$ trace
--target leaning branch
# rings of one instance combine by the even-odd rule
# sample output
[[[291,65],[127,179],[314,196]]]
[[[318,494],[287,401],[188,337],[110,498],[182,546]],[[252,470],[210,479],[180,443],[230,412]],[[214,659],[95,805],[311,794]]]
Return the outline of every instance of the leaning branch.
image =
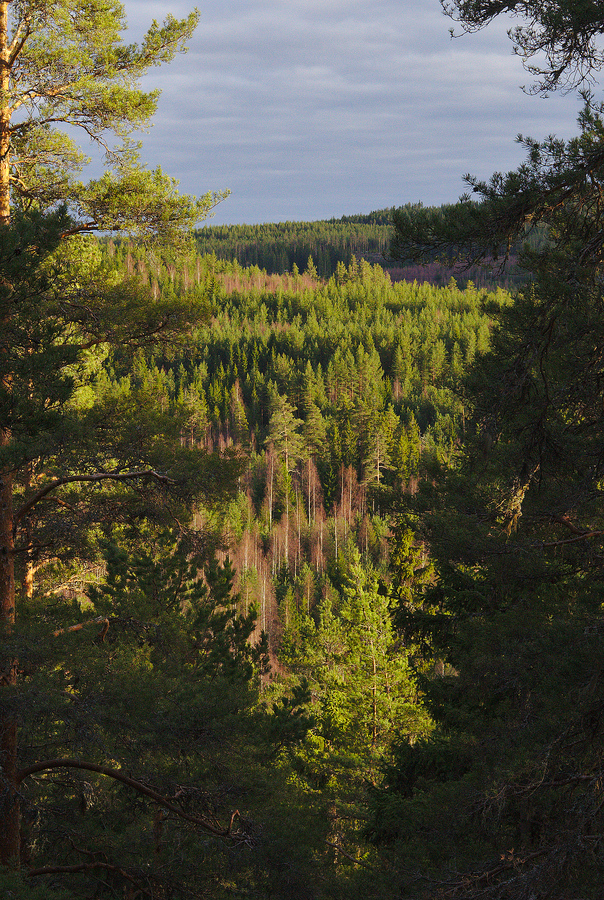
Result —
[[[88,762],[75,759],[64,758],[48,760],[34,764],[17,772],[15,779],[16,784],[20,784],[27,778],[37,773],[62,768],[74,768],[97,773],[113,779],[135,790],[139,793],[149,797],[159,805],[183,819],[201,828],[214,836],[226,838],[232,836],[232,827],[234,819],[238,817],[238,813],[234,813],[227,828],[221,828],[212,824],[205,819],[187,813],[165,797],[141,782],[131,778],[118,770]]]
[[[153,896],[142,887],[138,881],[122,868],[113,864],[108,863],[98,860],[93,862],[76,864],[69,866],[52,866],[33,869],[26,872],[27,878],[50,875],[61,874],[75,874],[89,871],[100,868],[117,873],[136,887],[138,891],[149,897]]]
[[[377,871],[375,867],[368,864],[363,861],[356,858],[342,849],[342,847],[337,843],[326,840],[325,844],[347,859],[354,864],[374,872]]]
[[[16,30],[12,41],[8,48],[9,55],[8,60],[8,65],[12,68],[16,60],[20,54],[25,44],[31,33],[32,21],[32,15],[26,13],[20,21]]]
[[[109,618],[101,616],[85,622],[83,622],[64,628],[53,631],[53,637],[57,637],[62,634],[75,632],[81,630],[85,627],[92,624],[103,626],[98,636],[98,640],[103,641],[106,635],[110,625]]]
[[[542,548],[556,547],[576,543],[583,540],[601,537],[604,535],[604,531],[599,530],[597,531],[585,532],[571,538],[562,539],[555,541],[545,542],[541,542],[537,545]]]
[[[63,485],[75,483],[101,483],[105,481],[129,481],[144,478],[152,478],[162,484],[171,485],[175,484],[174,480],[163,474],[151,469],[146,469],[127,472],[103,472],[86,475],[79,475],[67,476],[54,480],[42,488],[25,504],[18,510],[15,516],[15,522],[19,522],[26,515],[43,499],[49,494]]]

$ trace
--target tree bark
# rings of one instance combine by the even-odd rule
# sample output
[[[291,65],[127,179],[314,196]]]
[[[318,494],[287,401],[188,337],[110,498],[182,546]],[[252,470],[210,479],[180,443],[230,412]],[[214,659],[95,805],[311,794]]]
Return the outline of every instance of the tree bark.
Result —
[[[13,477],[10,471],[0,472],[0,621],[10,627],[14,622],[15,602],[13,516]],[[7,0],[0,0],[0,227],[8,225],[10,217],[9,164],[9,143],[10,109],[8,97],[9,87],[8,6]],[[4,389],[10,391],[11,374],[8,370],[7,361],[0,356],[0,376]],[[8,423],[0,421],[0,447],[7,448],[11,439]]]
[[[10,80],[10,51],[8,39],[8,0],[0,0],[0,224],[8,224],[10,217],[10,127],[11,109],[9,100]]]
[[[16,779],[17,763],[17,724],[8,717],[2,716],[0,720],[0,865],[18,865],[20,850],[20,812]],[[15,622],[15,597],[12,480],[12,473],[0,473],[0,639],[10,634]],[[16,661],[11,660],[0,674],[0,689],[16,685]],[[0,428],[0,446],[7,446],[9,439],[8,433]]]
[[[12,472],[0,472],[0,621],[5,627],[10,629],[15,621],[15,588],[14,565],[14,546],[13,527],[14,523],[13,502],[13,479]],[[0,423],[0,448],[7,447],[10,439],[7,431],[3,429]]]
[[[20,813],[16,780],[17,760],[17,730],[15,722],[2,716],[0,720],[0,863],[18,865],[20,850]],[[13,512],[13,477],[10,471],[0,472],[0,628],[5,635],[11,632],[15,621],[15,598]],[[8,226],[10,218],[10,192],[9,181],[10,159],[10,122],[9,85],[10,65],[8,39],[8,0],[1,0],[0,5],[0,227]],[[11,661],[0,675],[0,688],[6,688],[16,683],[16,661]],[[10,434],[6,423],[0,422],[0,447],[7,447],[10,441]],[[10,386],[10,374],[0,358],[1,376],[5,388]]]

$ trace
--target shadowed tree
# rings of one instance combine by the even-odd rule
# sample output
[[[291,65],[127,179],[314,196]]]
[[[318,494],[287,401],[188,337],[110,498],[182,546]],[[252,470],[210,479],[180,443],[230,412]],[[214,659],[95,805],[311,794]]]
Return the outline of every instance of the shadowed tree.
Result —
[[[26,554],[32,553],[32,521],[43,512],[57,521],[86,521],[86,509],[98,508],[99,490],[112,508],[123,508],[123,501],[161,506],[169,493],[183,510],[197,491],[190,479],[196,467],[168,437],[166,458],[158,439],[158,410],[148,409],[136,420],[145,399],[140,391],[99,392],[94,354],[116,344],[134,347],[174,335],[203,312],[198,303],[154,302],[136,280],[110,279],[76,235],[96,229],[117,229],[148,237],[161,234],[176,241],[220,199],[210,194],[198,201],[178,195],[176,183],[158,170],[150,172],[138,165],[137,147],[128,136],[145,125],[155,109],[158,93],[141,91],[138,80],[151,66],[170,60],[190,36],[198,18],[195,12],[181,22],[169,16],[163,26],[153,23],[140,46],[124,44],[120,35],[125,26],[123,6],[115,0],[3,0],[0,4],[0,621],[7,641],[15,626],[15,561],[22,540]],[[19,780],[17,774],[17,725],[8,703],[2,719],[0,741],[3,770],[3,802],[0,814],[0,862],[18,863],[20,849]],[[78,180],[85,158],[65,129],[79,130],[105,151],[109,171],[101,178],[86,184]],[[10,655],[4,658],[2,681],[8,696],[18,683],[20,663]],[[54,550],[68,543],[67,534],[54,528]],[[207,487],[215,477],[201,460]]]
[[[432,737],[412,747],[402,742],[373,808],[372,837],[400,861],[420,860],[426,896],[454,898],[541,900],[554,896],[596,896],[600,889],[603,857],[601,796],[604,693],[602,666],[601,600],[603,591],[602,447],[604,438],[602,362],[604,355],[602,308],[604,129],[602,106],[585,94],[579,135],[571,140],[524,140],[528,160],[517,170],[484,182],[468,179],[479,202],[467,199],[437,214],[420,210],[414,226],[402,213],[396,217],[395,251],[425,259],[434,254],[468,263],[505,258],[511,247],[518,247],[528,286],[499,314],[490,352],[477,354],[467,389],[471,409],[464,448],[451,470],[424,486],[417,498],[418,530],[435,559],[435,583],[413,604],[403,599],[400,621],[407,634],[422,640],[445,662],[439,677],[423,677],[430,708],[439,726]],[[600,4],[560,2],[460,2],[445,5],[469,31],[482,26],[501,13],[512,12],[524,23],[510,35],[545,90],[593,77],[603,63],[598,44],[604,28]],[[538,243],[527,240],[538,227],[546,237]],[[406,891],[416,890],[412,877],[405,874]]]

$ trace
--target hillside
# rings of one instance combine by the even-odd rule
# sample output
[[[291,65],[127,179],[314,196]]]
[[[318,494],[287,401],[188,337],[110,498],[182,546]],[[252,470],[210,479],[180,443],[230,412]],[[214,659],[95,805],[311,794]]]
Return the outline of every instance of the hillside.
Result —
[[[256,265],[270,274],[282,274],[292,271],[295,264],[301,272],[305,269],[311,255],[319,277],[329,277],[335,273],[338,263],[348,266],[353,256],[362,257],[375,262],[384,262],[392,233],[389,209],[367,214],[313,222],[292,222],[252,225],[206,226],[195,233],[199,253],[203,254],[214,253],[219,259],[236,260],[242,266]]]
[[[436,286],[446,286],[453,276],[462,286],[471,281],[480,288],[511,287],[519,280],[512,264],[503,275],[474,266],[467,270],[453,269],[435,262],[429,265],[419,266],[410,261],[402,261],[390,258],[390,243],[394,233],[391,221],[392,209],[382,209],[370,213],[310,222],[293,222],[235,225],[206,226],[195,231],[195,237],[198,251],[201,255],[214,254],[220,260],[235,261],[242,267],[257,266],[268,274],[282,275],[292,272],[295,266],[300,272],[306,271],[311,256],[311,273],[327,279],[338,272],[338,266],[349,267],[354,257],[379,265],[387,271],[393,281],[426,282]],[[404,208],[412,215],[417,206],[409,204]]]

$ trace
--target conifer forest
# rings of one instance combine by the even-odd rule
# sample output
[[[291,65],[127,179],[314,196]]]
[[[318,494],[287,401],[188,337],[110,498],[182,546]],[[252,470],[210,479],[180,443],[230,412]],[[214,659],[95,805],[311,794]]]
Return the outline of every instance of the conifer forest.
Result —
[[[451,0],[442,6],[462,31],[477,31],[507,12],[516,16],[511,38],[532,79],[532,92],[576,91],[581,102],[575,137],[522,140],[526,160],[517,170],[481,181],[468,175],[468,196],[442,207],[407,204],[327,221],[212,227],[203,221],[225,194],[182,195],[171,177],[142,165],[133,135],[153,117],[159,95],[140,86],[147,71],[185,50],[199,14],[152,23],[139,45],[124,43],[125,11],[119,0],[0,0],[0,898],[26,900],[358,900],[601,900],[604,895],[604,223],[604,106],[596,97],[604,20],[599,3],[568,0]],[[85,184],[80,136],[107,153],[104,174]]]

